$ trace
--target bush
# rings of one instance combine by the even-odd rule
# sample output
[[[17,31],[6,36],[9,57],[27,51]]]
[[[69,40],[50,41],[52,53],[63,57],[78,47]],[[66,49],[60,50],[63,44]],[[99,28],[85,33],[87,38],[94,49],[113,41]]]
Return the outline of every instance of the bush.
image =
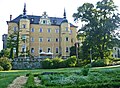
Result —
[[[62,65],[60,65],[63,60],[63,59],[57,57],[53,59],[52,60],[52,68],[58,68]]]
[[[77,60],[76,56],[72,56],[70,57],[65,61],[68,68],[69,67],[74,67],[76,65],[77,61]]]
[[[30,88],[35,88],[34,76],[31,74],[30,73],[26,83],[25,87]]]
[[[0,71],[3,71],[4,70],[2,66],[0,66]]]
[[[62,60],[64,61],[61,61],[59,65],[61,67],[59,68],[63,68],[67,67],[66,62],[66,60]]]
[[[101,67],[105,66],[104,61],[104,60],[99,59],[93,62],[92,63],[92,67]]]
[[[61,68],[68,67],[72,67],[76,66],[77,60],[76,56],[72,56],[68,58],[69,59],[64,60],[60,58],[57,57],[53,59],[48,59],[48,58],[42,61],[41,62],[42,68],[48,68],[46,69],[53,68],[59,68],[63,67]]]
[[[83,66],[82,72],[83,76],[87,76],[89,71],[89,66],[87,64],[84,68]]]
[[[7,57],[3,57],[1,58],[0,59],[0,66],[2,66],[4,70],[11,70],[12,68],[11,62]]]
[[[42,68],[48,69],[46,68],[52,68],[52,63],[51,59],[48,58],[42,61],[41,62]]]
[[[86,65],[90,63],[90,60],[87,60],[77,59],[76,67],[81,67]]]

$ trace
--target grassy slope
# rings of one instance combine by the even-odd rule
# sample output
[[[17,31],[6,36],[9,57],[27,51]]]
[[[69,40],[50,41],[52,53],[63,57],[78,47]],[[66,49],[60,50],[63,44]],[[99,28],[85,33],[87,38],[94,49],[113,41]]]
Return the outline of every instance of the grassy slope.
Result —
[[[18,70],[4,71],[0,72],[0,88],[6,88],[7,85],[12,82],[12,81],[16,76],[25,75],[28,73],[34,73],[35,74],[45,72],[77,72],[81,71],[81,68],[62,68],[58,69],[44,69],[30,70]],[[116,66],[118,67],[108,67],[96,68],[92,68],[90,69],[91,73],[93,71],[103,71],[107,69],[116,70],[114,71],[119,70],[120,70],[120,66]]]
[[[3,76],[1,77],[0,75],[0,88],[7,88],[7,87],[11,82],[12,84],[12,81],[17,77],[15,76]]]

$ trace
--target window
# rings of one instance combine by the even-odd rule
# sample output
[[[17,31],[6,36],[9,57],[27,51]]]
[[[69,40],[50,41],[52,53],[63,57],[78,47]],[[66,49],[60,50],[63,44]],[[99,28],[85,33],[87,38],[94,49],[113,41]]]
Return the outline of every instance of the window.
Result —
[[[40,27],[39,32],[43,32],[42,27],[41,29]]]
[[[68,31],[68,27],[66,27],[66,31]]]
[[[59,33],[59,29],[56,29],[55,32],[58,33]]]
[[[16,48],[13,48],[13,52],[15,53],[16,52]]]
[[[17,27],[15,27],[13,29],[15,33],[17,31]]]
[[[39,39],[39,42],[42,42],[43,40],[43,38],[41,36]]]
[[[51,29],[49,27],[47,32],[50,33],[51,31]]]
[[[31,21],[34,22],[34,18],[31,18]]]
[[[49,42],[52,40],[49,38],[46,40]]]
[[[14,36],[13,40],[17,40],[17,36]]]
[[[31,48],[31,53],[34,53],[34,48]]]
[[[34,42],[34,38],[32,36],[31,38],[31,42]]]
[[[72,34],[72,30],[70,30],[70,34]]]
[[[46,20],[43,20],[43,24],[46,24]]]
[[[26,51],[24,50],[26,49],[22,47],[22,52]]]
[[[25,40],[26,39],[26,35],[22,35],[22,40]]]
[[[22,24],[22,28],[26,28],[26,24]]]
[[[39,48],[39,53],[40,53],[44,50],[42,48]]]
[[[50,52],[51,50],[49,47],[47,51]]]
[[[22,52],[25,52],[26,50],[26,46],[24,45],[22,45]]]
[[[56,42],[60,41],[58,40],[60,39],[56,38]]]
[[[56,49],[56,53],[58,53],[58,46]]]
[[[31,28],[31,32],[34,32],[34,28]]]
[[[71,40],[71,43],[73,43],[73,37]]]
[[[66,37],[66,41],[70,40],[68,39],[70,38]]]
[[[69,52],[69,47],[66,47],[66,52]]]

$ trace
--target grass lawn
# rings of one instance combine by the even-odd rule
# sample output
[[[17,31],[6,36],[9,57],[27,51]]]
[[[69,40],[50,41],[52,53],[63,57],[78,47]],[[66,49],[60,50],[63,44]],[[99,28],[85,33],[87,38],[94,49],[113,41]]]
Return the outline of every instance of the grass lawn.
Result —
[[[45,72],[67,72],[68,74],[72,72],[81,72],[81,68],[61,68],[59,69],[42,69],[28,70],[17,70],[5,71],[1,71],[0,74],[0,88],[6,88],[8,85],[9,84],[18,76],[23,75],[25,75],[29,73],[35,74],[39,74]],[[106,77],[110,78],[111,76],[112,78],[116,75],[120,78],[119,74],[120,76],[120,66],[115,66],[113,67],[108,67],[94,68],[90,68],[90,73],[89,71],[90,77],[94,77],[95,79],[93,80],[95,81],[100,79],[95,78],[95,76],[93,76],[98,74],[100,76],[104,78],[105,75],[106,81],[107,81],[111,80],[106,78]],[[114,72],[116,72],[115,74],[114,76]],[[91,78],[90,78],[91,80],[93,79]],[[92,75],[93,74],[95,75]],[[86,78],[87,80],[87,77]]]

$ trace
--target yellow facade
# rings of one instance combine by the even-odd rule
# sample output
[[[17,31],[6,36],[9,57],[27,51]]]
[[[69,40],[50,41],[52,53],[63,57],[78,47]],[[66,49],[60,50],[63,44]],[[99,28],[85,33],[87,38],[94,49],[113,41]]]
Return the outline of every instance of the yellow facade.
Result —
[[[13,19],[13,20],[8,22],[8,35],[12,33],[15,29],[18,31],[19,31],[19,55],[20,55],[24,47],[24,51],[30,51],[30,54],[36,57],[40,57],[40,53],[43,52],[47,53],[49,52],[53,53],[53,57],[59,56],[60,55],[64,57],[69,56],[70,54],[70,48],[72,45],[73,47],[76,42],[76,35],[77,27],[68,23],[67,19],[65,18],[56,18],[56,20],[55,20],[52,18],[48,17],[48,16],[45,11],[42,16],[37,18],[37,15],[36,18],[33,16],[27,16],[27,14],[25,19],[23,16],[24,15],[21,15],[17,18]],[[56,22],[54,22],[50,21],[52,20]],[[25,40],[23,40],[23,38],[24,36]],[[60,20],[61,22],[61,23],[59,22]],[[39,23],[34,23],[37,22]],[[58,24],[57,22],[58,20]],[[58,49],[58,53],[57,51]],[[36,21],[37,20],[39,21]]]

